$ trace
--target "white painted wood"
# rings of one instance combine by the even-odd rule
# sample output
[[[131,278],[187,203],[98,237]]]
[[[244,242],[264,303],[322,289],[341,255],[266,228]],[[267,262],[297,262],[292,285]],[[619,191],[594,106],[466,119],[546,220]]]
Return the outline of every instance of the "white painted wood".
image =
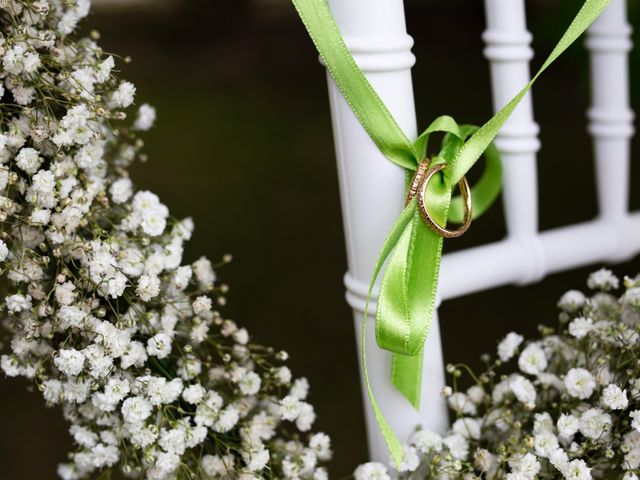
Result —
[[[504,174],[503,197],[508,235],[513,237],[530,238],[538,231],[538,208],[536,154],[540,147],[540,143],[537,137],[539,129],[533,118],[532,98],[530,93],[525,96],[520,104],[505,124],[495,142],[503,160]],[[485,5],[487,28],[483,35],[486,46],[483,53],[490,63],[494,112],[498,111],[520,91],[530,78],[529,60],[534,56],[530,45],[532,38],[526,27],[525,8],[525,0],[485,0]],[[532,269],[525,278],[532,281],[541,278],[541,272],[532,264]]]
[[[346,277],[347,299],[354,308],[354,317],[359,353],[363,297],[367,291],[355,287],[368,284],[375,262],[386,235],[402,209],[404,198],[404,172],[383,157],[360,125],[331,78],[328,77],[330,101],[339,173],[343,218],[346,237],[349,272]],[[345,39],[357,62],[410,139],[416,137],[416,123],[410,70],[415,60],[410,50],[413,42],[406,32],[403,4],[401,0],[334,0],[329,2]],[[418,413],[390,384],[390,354],[378,348],[375,341],[373,317],[370,317],[368,334],[368,363],[372,385],[381,408],[400,438],[406,439],[418,424],[437,430],[443,430],[447,424],[446,409],[439,393],[444,384],[444,373],[437,319],[427,341],[425,364],[425,383],[421,409]],[[370,453],[373,459],[388,463],[389,453],[379,432],[366,392],[363,388]],[[375,313],[375,303],[370,309]]]
[[[443,301],[468,294],[514,283],[524,283],[526,272],[530,270],[530,263],[537,263],[543,266],[544,275],[592,264],[611,263],[627,260],[640,253],[640,213],[636,213],[617,222],[598,220],[542,232],[537,238],[538,249],[534,250],[530,248],[531,243],[513,239],[509,239],[445,255],[442,262],[439,293]]]
[[[593,221],[542,232],[538,231],[536,153],[540,147],[530,94],[526,97],[502,130],[496,142],[504,162],[504,199],[508,233],[506,240],[444,255],[438,296],[443,300],[508,284],[533,282],[551,273],[596,263],[622,261],[640,253],[640,212],[628,214],[629,162],[633,114],[629,107],[628,57],[630,30],[626,20],[626,0],[615,0],[589,31],[587,46],[590,52],[593,83],[589,130],[593,134],[600,213]],[[350,272],[345,277],[348,301],[353,309],[358,338],[372,268],[385,236],[403,206],[403,173],[382,156],[359,124],[329,77],[330,96]],[[330,4],[356,60],[407,134],[413,138],[416,130],[410,70],[414,60],[410,52],[411,39],[406,35],[402,0],[331,0]],[[370,378],[383,411],[402,438],[406,438],[417,424],[439,431],[445,428],[448,417],[438,394],[443,384],[443,369],[437,317],[427,341],[422,408],[418,413],[393,389],[388,380],[390,355],[376,348],[372,320],[368,332]],[[485,0],[487,21],[485,57],[490,61],[494,110],[498,110],[529,81],[530,37],[526,29],[524,0]],[[364,392],[371,459],[387,462],[388,456]],[[369,311],[376,311],[373,301]]]
[[[592,106],[588,112],[589,124],[589,131],[593,137],[600,214],[603,219],[616,221],[626,216],[628,211],[630,146],[630,139],[634,132],[633,123],[634,115],[630,108],[628,53],[632,46],[631,39],[631,27],[627,22],[626,9],[626,0],[614,0],[608,8],[606,14],[600,17],[589,29],[585,46],[590,51],[592,88]]]

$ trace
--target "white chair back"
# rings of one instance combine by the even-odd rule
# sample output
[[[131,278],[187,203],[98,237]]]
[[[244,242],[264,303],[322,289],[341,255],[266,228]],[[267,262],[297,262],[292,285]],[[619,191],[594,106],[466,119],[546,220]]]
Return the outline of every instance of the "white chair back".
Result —
[[[586,45],[591,58],[592,104],[588,112],[589,131],[593,138],[600,214],[593,221],[542,232],[538,228],[538,200],[536,155],[540,147],[539,128],[533,117],[532,95],[527,96],[503,128],[495,142],[502,156],[504,172],[503,197],[507,229],[506,239],[445,255],[442,263],[439,298],[443,300],[508,284],[525,284],[539,280],[547,274],[585,265],[625,260],[640,252],[640,214],[628,212],[630,145],[634,117],[629,104],[628,52],[631,47],[631,29],[627,22],[626,0],[614,0],[588,31]],[[353,309],[358,340],[368,284],[380,247],[403,206],[404,173],[382,156],[362,128],[332,80],[328,77],[349,269],[345,277],[347,300]],[[417,131],[410,69],[413,65],[412,40],[406,33],[403,0],[328,0],[345,39],[357,62],[407,135],[414,138]],[[406,439],[418,425],[441,432],[448,424],[446,409],[439,392],[445,383],[438,321],[435,317],[425,348],[422,408],[416,412],[389,382],[390,354],[376,347],[372,321],[368,334],[368,358],[371,381],[381,408],[401,439]],[[531,34],[527,31],[524,0],[485,0],[487,28],[483,36],[486,46],[484,53],[490,64],[494,111],[498,110],[526,84],[530,76],[529,62],[532,57]],[[372,459],[387,462],[389,456],[364,393],[370,454]]]

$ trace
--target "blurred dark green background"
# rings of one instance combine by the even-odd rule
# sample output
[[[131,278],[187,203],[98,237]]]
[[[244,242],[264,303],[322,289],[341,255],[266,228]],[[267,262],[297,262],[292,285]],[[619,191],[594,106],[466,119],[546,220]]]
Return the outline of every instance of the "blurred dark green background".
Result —
[[[158,107],[159,121],[147,137],[148,163],[135,166],[133,174],[139,186],[157,192],[177,217],[192,216],[198,227],[186,253],[190,261],[204,254],[215,259],[230,251],[236,260],[218,274],[231,286],[226,315],[244,325],[261,342],[290,351],[293,372],[309,378],[319,418],[316,427],[332,435],[336,452],[330,478],[342,478],[367,457],[352,316],[343,299],[342,276],[346,267],[325,80],[315,52],[287,0],[184,0],[170,3],[154,0],[135,8],[98,9],[84,25],[100,30],[106,50],[132,56],[134,62],[124,68],[123,76],[137,83],[137,103],[148,102]],[[449,114],[466,123],[481,123],[490,116],[489,78],[480,39],[484,24],[481,0],[412,0],[406,2],[409,30],[415,39],[418,62],[414,72],[419,123],[422,127],[439,114]],[[541,201],[541,225],[544,229],[592,218],[596,212],[590,141],[585,131],[585,111],[588,101],[587,58],[577,45],[535,87],[536,117],[542,127],[543,148],[540,153]],[[511,329],[533,333],[540,322],[553,323],[557,298],[569,287],[583,288],[589,268],[553,276],[532,287],[507,287],[445,303],[440,312],[446,360],[479,365],[478,355],[494,347],[496,339]],[[52,479],[70,444],[60,412],[46,409],[38,393],[29,393],[24,382],[1,378],[0,385],[0,480]],[[575,0],[529,1],[529,25],[535,36],[536,64],[550,50],[580,3]],[[505,230],[499,204],[461,240],[448,242],[447,248],[460,248],[501,238]],[[633,166],[631,206],[640,207],[637,166]],[[636,261],[613,268],[617,273],[636,273],[640,263]],[[632,58],[634,85],[638,85],[638,52]],[[634,104],[640,102],[640,91],[633,86]]]

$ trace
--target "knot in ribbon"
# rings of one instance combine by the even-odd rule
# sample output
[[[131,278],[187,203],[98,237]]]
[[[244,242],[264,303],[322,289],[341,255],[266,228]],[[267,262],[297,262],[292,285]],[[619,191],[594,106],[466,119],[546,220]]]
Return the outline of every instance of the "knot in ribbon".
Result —
[[[497,151],[492,144],[493,139],[541,74],[572,44],[605,9],[610,0],[585,0],[581,8],[549,56],[535,75],[514,98],[481,127],[459,125],[449,116],[438,117],[413,143],[409,140],[357,65],[345,44],[326,0],[292,0],[295,7],[329,72],[360,123],[384,156],[406,171],[408,202],[387,237],[375,266],[369,289],[369,298],[377,279],[385,265],[376,314],[376,339],[380,347],[393,353],[391,381],[415,408],[419,408],[422,379],[423,346],[434,314],[440,262],[447,221],[467,225],[471,218],[481,215],[497,198],[501,187],[501,164]],[[362,337],[362,367],[371,405],[395,464],[399,467],[403,457],[402,445],[377,405],[367,374],[365,337],[368,301],[364,317]],[[484,154],[487,163],[482,176],[471,191],[471,206],[465,203],[466,194],[452,198],[453,189]],[[438,132],[444,134],[440,151],[425,164],[430,135]]]
[[[407,204],[387,237],[375,266],[369,289],[369,296],[385,263],[376,315],[376,338],[378,346],[393,353],[391,381],[415,408],[419,408],[422,382],[422,349],[429,330],[435,307],[440,261],[444,237],[436,231],[445,227],[447,220],[468,225],[471,219],[481,215],[499,195],[501,184],[501,162],[495,146],[491,143],[484,153],[486,162],[483,174],[470,193],[470,200],[466,194],[452,198],[454,186],[461,182],[466,185],[464,177],[457,181],[451,174],[457,164],[460,152],[469,138],[478,131],[478,126],[458,125],[452,117],[442,116],[435,120],[414,143],[418,159],[426,157],[430,136],[435,133],[444,133],[440,150],[431,160],[415,161],[413,168],[407,168]],[[473,207],[465,207],[465,203],[471,203]],[[365,378],[369,389],[365,367]]]

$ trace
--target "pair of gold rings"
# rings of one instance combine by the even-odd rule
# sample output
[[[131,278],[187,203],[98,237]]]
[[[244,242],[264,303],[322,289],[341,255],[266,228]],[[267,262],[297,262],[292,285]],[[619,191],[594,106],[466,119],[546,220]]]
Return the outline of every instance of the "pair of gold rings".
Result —
[[[463,222],[460,227],[454,230],[450,230],[440,225],[432,219],[428,211],[425,200],[427,187],[433,176],[445,169],[449,165],[445,162],[437,163],[434,165],[430,166],[431,160],[425,159],[419,165],[415,173],[408,191],[406,201],[407,205],[416,195],[419,211],[422,218],[429,227],[437,234],[445,238],[454,238],[459,237],[465,233],[470,227],[472,219],[472,201],[470,188],[465,176],[462,178],[458,184],[463,202],[464,212],[464,217]]]

